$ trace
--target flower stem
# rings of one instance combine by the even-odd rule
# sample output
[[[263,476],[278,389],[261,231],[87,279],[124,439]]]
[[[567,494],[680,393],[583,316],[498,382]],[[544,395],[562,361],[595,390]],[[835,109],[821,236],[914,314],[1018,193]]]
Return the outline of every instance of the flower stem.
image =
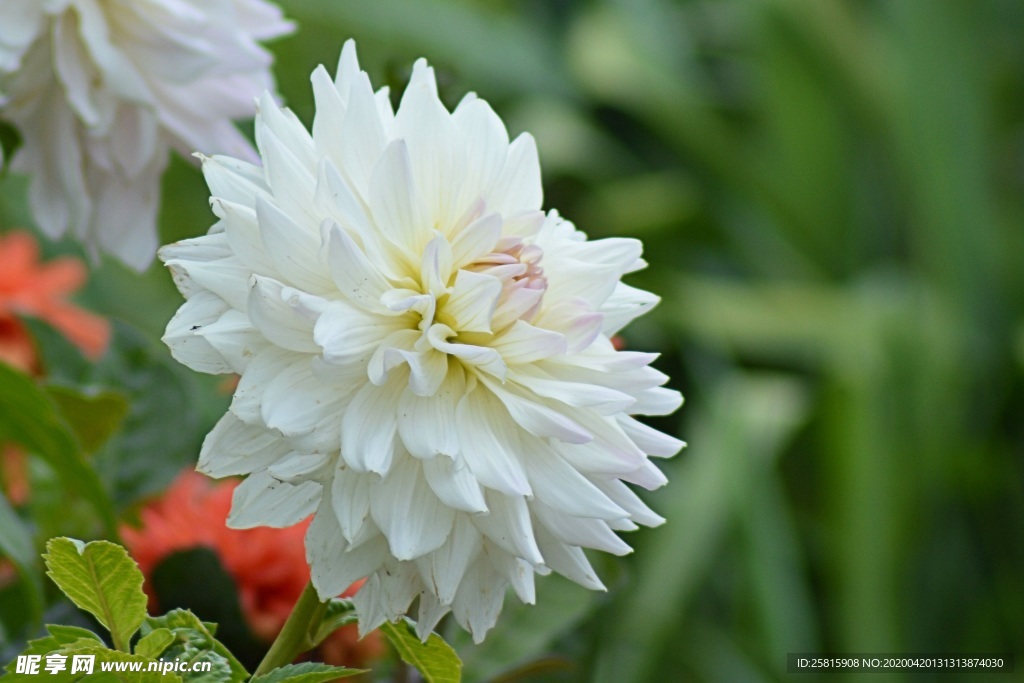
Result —
[[[314,645],[313,640],[327,607],[327,603],[321,601],[311,582],[306,587],[292,611],[278,636],[253,675],[254,678],[268,673],[272,670],[291,663],[298,655],[311,649]]]

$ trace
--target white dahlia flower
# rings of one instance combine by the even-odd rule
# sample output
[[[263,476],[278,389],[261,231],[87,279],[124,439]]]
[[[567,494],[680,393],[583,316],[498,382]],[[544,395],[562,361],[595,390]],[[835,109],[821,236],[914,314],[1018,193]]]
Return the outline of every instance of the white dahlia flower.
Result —
[[[527,133],[510,142],[504,126],[487,103],[469,94],[451,114],[439,101],[433,71],[420,59],[396,113],[385,89],[374,92],[350,41],[345,46],[335,81],[321,66],[312,76],[317,112],[311,133],[265,95],[255,124],[263,167],[224,157],[203,159],[217,222],[208,235],[164,247],[160,253],[186,300],[164,336],[176,359],[201,372],[241,374],[232,405],[204,444],[198,468],[213,477],[249,474],[236,493],[229,523],[237,527],[291,525],[315,513],[305,541],[313,582],[322,598],[337,595],[359,578],[369,578],[355,598],[363,632],[403,615],[417,596],[420,636],[425,637],[447,611],[479,641],[494,624],[509,585],[525,603],[534,602],[534,574],[555,571],[591,589],[603,588],[582,548],[625,554],[631,550],[614,532],[662,522],[624,482],[654,489],[667,481],[647,456],[673,456],[683,443],[630,417],[671,413],[682,403],[678,392],[661,388],[667,377],[649,366],[655,354],[616,351],[608,338],[656,303],[657,297],[619,282],[621,276],[644,266],[638,240],[590,240],[554,212],[543,214],[537,149]]]
[[[30,174],[30,205],[38,225],[53,238],[70,231],[94,254],[107,251],[137,270],[149,265],[158,246],[156,223],[160,181],[171,147],[189,155],[196,149],[256,158],[249,144],[233,125],[231,119],[251,117],[254,98],[273,85],[269,70],[272,58],[257,42],[292,30],[276,7],[261,0],[1,0],[0,7],[0,115],[19,128],[25,143],[11,163],[13,169]]]

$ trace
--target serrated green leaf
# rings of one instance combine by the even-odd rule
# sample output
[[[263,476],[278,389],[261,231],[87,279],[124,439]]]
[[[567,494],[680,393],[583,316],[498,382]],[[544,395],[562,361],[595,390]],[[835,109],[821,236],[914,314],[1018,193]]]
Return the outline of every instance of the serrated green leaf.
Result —
[[[186,642],[176,644],[166,650],[161,657],[161,661],[184,663],[187,669],[181,673],[183,680],[190,683],[218,683],[233,680],[233,673],[230,664],[226,658],[211,649],[196,647],[194,639]],[[201,662],[210,663],[210,671],[200,671],[192,670],[193,666]]]
[[[357,623],[359,618],[351,601],[339,598],[335,598],[329,601],[317,632],[311,640],[313,647],[318,646],[337,629],[347,625]]]
[[[148,671],[149,666],[156,660],[145,657],[90,644],[84,641],[78,645],[72,645],[62,649],[62,653],[95,655],[96,659],[94,673],[102,672],[104,662],[112,665],[107,673],[112,674],[116,679],[125,683],[183,683],[182,679],[176,672]],[[133,665],[139,669],[133,671]],[[119,671],[117,665],[121,665]]]
[[[226,660],[230,669],[230,682],[235,683],[241,683],[249,679],[249,673],[233,654],[219,641],[213,635],[209,626],[188,610],[175,609],[160,617],[148,617],[142,626],[141,633],[145,636],[154,631],[162,628],[169,629],[175,636],[178,642],[186,645],[190,645],[200,650],[207,649],[218,654]]]
[[[152,631],[138,640],[134,649],[134,654],[155,659],[159,657],[175,640],[175,635],[168,629],[164,628],[160,628]]]
[[[100,636],[88,629],[76,626],[60,625],[53,625],[47,624],[46,629],[62,646],[82,640],[94,640],[105,647],[105,644]]]
[[[102,446],[120,426],[129,409],[128,403],[123,396],[112,391],[92,391],[84,392],[70,387],[57,385],[48,385],[45,390],[58,409],[61,415],[74,432],[83,448],[90,453],[94,452]]]
[[[415,667],[427,683],[460,683],[462,663],[455,651],[438,634],[431,634],[426,643],[421,642],[417,636],[410,621],[405,618],[396,624],[385,622],[379,629],[386,636],[403,661]]]
[[[56,412],[52,403],[31,378],[0,362],[0,438],[20,444],[46,461],[58,475],[66,488],[77,493],[90,501],[102,518],[108,536],[117,537],[117,519],[106,490],[96,473],[83,458],[77,443],[67,430]]]
[[[353,669],[328,665],[320,663],[306,662],[306,663],[286,665],[261,676],[254,678],[251,683],[323,683],[364,673],[366,670]]]
[[[65,683],[81,680],[87,675],[83,673],[72,674],[68,665],[64,670],[53,673],[45,671],[46,656],[53,654],[69,656],[66,663],[70,663],[70,654],[75,653],[80,654],[84,653],[93,654],[97,652],[111,652],[89,630],[72,627],[49,626],[48,630],[59,633],[60,637],[50,636],[30,641],[20,655],[40,655],[39,674],[16,674],[17,657],[7,667],[8,674],[1,679],[6,683],[25,683],[39,680],[40,675],[46,676],[44,680]],[[74,638],[75,632],[86,634],[82,637]],[[90,675],[90,681],[94,679]]]
[[[95,541],[87,544],[73,539],[57,538],[47,542],[47,553],[44,557],[49,570],[48,575],[77,606],[93,614],[110,632],[116,649],[127,653],[129,641],[145,619],[147,599],[142,590],[143,576],[137,565],[122,547],[106,541]]]

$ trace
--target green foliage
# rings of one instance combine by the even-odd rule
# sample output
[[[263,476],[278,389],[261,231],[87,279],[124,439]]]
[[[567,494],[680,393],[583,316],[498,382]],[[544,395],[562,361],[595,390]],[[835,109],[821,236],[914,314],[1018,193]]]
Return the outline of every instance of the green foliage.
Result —
[[[396,623],[385,622],[380,628],[403,661],[416,668],[420,673],[426,683],[459,683],[462,679],[462,663],[452,647],[436,634],[431,634],[424,644],[416,634],[412,623],[405,618]]]
[[[136,682],[177,681],[185,683],[242,683],[250,678],[246,669],[213,634],[214,626],[203,622],[187,610],[174,610],[158,618],[146,616],[146,596],[141,590],[143,578],[138,567],[120,546],[104,541],[85,542],[59,537],[47,543],[48,554],[44,556],[51,578],[71,601],[94,616],[109,631],[116,649],[110,650],[94,632],[75,626],[47,626],[48,636],[28,642],[22,655],[93,655],[96,659],[95,678]],[[58,680],[75,682],[85,674],[71,674],[70,669],[57,673]],[[28,680],[29,674],[17,674],[12,661],[6,681]],[[101,663],[112,663],[112,669],[103,673]],[[157,661],[161,670],[150,671],[149,666]],[[131,643],[137,632],[139,636],[132,649]],[[322,677],[296,680],[327,680]]]
[[[30,607],[29,621],[37,621],[42,615],[42,584],[36,566],[37,562],[31,533],[28,527],[17,515],[4,496],[0,496],[0,552],[11,561],[18,572],[26,591]]]
[[[77,606],[93,614],[101,624],[111,632],[115,648],[127,653],[129,642],[146,617],[146,597],[142,590],[143,576],[138,567],[121,546],[104,541],[96,541],[88,544],[68,538],[57,538],[47,544],[48,555],[44,556],[48,569],[48,575]]]
[[[140,630],[144,638],[152,633],[165,630],[170,631],[174,637],[172,644],[164,653],[162,658],[169,660],[176,658],[191,659],[200,656],[205,657],[204,661],[215,661],[224,665],[220,669],[223,677],[218,680],[234,683],[241,683],[249,678],[249,673],[233,654],[214,636],[212,624],[205,623],[188,610],[176,609],[159,618],[148,617]]]
[[[84,459],[77,443],[60,418],[53,404],[31,378],[0,362],[0,441],[10,441],[21,445],[34,454],[42,457],[59,476],[66,489],[90,501],[103,522],[108,535],[116,537],[116,521],[113,508],[105,489],[96,473]]]
[[[120,428],[122,421],[129,410],[129,405],[124,396],[112,391],[91,391],[87,393],[70,387],[51,384],[46,387],[46,392],[57,408],[61,416],[72,429],[83,449],[88,453],[95,452]]]
[[[252,678],[252,683],[323,683],[360,674],[362,670],[351,669],[318,663],[307,662],[300,664],[290,664],[276,669],[267,674]]]
[[[312,646],[317,646],[335,631],[344,626],[357,623],[358,619],[351,601],[339,598],[335,598],[329,601],[316,632],[311,639]]]

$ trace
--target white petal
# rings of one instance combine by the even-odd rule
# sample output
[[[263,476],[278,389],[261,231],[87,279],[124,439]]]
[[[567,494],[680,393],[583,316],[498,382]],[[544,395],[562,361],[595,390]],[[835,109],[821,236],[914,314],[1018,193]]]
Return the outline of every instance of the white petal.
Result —
[[[474,515],[470,518],[472,522],[481,532],[502,549],[535,565],[542,564],[543,560],[534,538],[530,512],[525,499],[521,496],[508,496],[492,490],[485,493],[489,514]]]
[[[436,324],[431,326],[427,333],[427,337],[430,344],[439,351],[456,357],[467,365],[473,366],[490,374],[504,381],[508,368],[495,349],[463,343],[452,343],[447,340],[456,334],[451,328],[443,324]]]
[[[439,622],[450,610],[450,606],[442,603],[428,591],[423,591],[419,597],[419,605],[416,623],[416,632],[421,641],[426,642]]]
[[[663,473],[649,460],[645,460],[641,467],[631,472],[620,475],[621,479],[640,486],[648,490],[653,490],[659,488],[667,483],[667,479]]]
[[[528,364],[567,352],[566,338],[559,333],[535,327],[521,320],[517,320],[508,331],[496,337],[489,346],[497,351],[508,365]]]
[[[419,570],[423,583],[430,594],[436,598],[440,605],[450,605],[454,599],[460,583],[466,570],[476,558],[481,548],[481,535],[465,516],[460,514],[455,516],[451,533],[445,543],[435,551],[416,560],[416,565]]]
[[[664,518],[654,512],[627,486],[617,479],[592,478],[592,482],[617,504],[629,512],[631,519],[639,524],[651,527],[659,526],[665,522]]]
[[[653,294],[630,286],[620,282],[616,286],[613,292],[601,305],[600,310],[604,316],[602,331],[606,336],[610,337],[616,334],[634,319],[646,313],[659,303],[660,298]]]
[[[341,426],[341,454],[347,464],[358,472],[372,472],[383,475],[389,471],[394,456],[397,425],[397,408],[404,383],[396,376],[384,386],[377,386],[371,383],[365,384],[355,395],[344,414]]]
[[[406,390],[402,394],[398,408],[398,428],[402,441],[411,454],[419,458],[430,459],[437,455],[444,455],[450,459],[455,457],[459,448],[456,426],[456,408],[465,388],[464,374],[459,370],[452,369],[436,393],[428,397],[420,397],[410,390]]]
[[[507,415],[506,409],[490,391],[481,386],[464,396],[458,405],[457,416],[460,452],[469,469],[484,486],[511,495],[528,495],[532,493],[524,470],[516,453],[519,443],[518,428]]]
[[[276,264],[268,254],[261,235],[256,211],[251,207],[214,197],[211,201],[211,206],[215,214],[222,219],[225,234],[231,250],[242,262],[247,267],[263,274],[277,274]]]
[[[279,272],[291,283],[309,292],[324,293],[333,290],[331,278],[327,277],[325,265],[321,260],[321,242],[318,223],[308,224],[298,222],[275,203],[257,197],[256,210],[262,240],[268,254]]]
[[[388,539],[392,555],[401,560],[411,560],[437,549],[445,542],[452,527],[454,512],[436,497],[426,482],[418,461],[406,456],[398,459],[388,474],[374,489],[371,499],[371,515],[378,526]]]
[[[313,201],[316,168],[305,164],[272,132],[264,128],[260,139],[265,175],[273,196],[273,202],[281,207],[286,214],[311,226],[318,226],[320,220],[313,211]]]
[[[355,363],[365,365],[378,347],[384,344],[389,336],[396,332],[404,330],[406,324],[403,319],[369,314],[342,301],[334,301],[327,305],[314,326],[312,338],[322,350],[324,358],[329,362],[339,365]]]
[[[162,340],[169,347],[174,358],[185,365],[197,371],[212,374],[230,373],[234,370],[219,352],[199,333],[203,328],[216,322],[229,310],[228,304],[222,299],[209,291],[199,291],[184,303],[169,323]]]
[[[677,391],[659,387],[655,387],[638,393],[636,404],[630,408],[629,413],[652,416],[669,415],[682,405],[683,400],[681,394]]]
[[[492,187],[485,196],[491,208],[505,215],[512,215],[525,210],[537,210],[541,208],[543,196],[541,185],[539,163],[535,140],[529,133],[523,133],[509,146],[508,155],[504,168]]]
[[[508,153],[509,139],[504,124],[485,101],[477,99],[463,101],[453,115],[453,120],[459,129],[461,139],[466,149],[464,154],[465,164],[463,184],[459,187],[459,203],[466,207],[493,186],[505,164]]]
[[[481,486],[476,478],[464,464],[443,455],[422,461],[423,472],[430,487],[440,500],[453,509],[469,513],[484,513],[488,511]]]
[[[502,283],[494,277],[469,271],[461,270],[457,273],[454,286],[448,302],[444,305],[442,321],[460,332],[491,332],[490,322],[502,290]]]
[[[343,467],[335,471],[332,482],[331,495],[332,506],[342,535],[349,544],[353,543],[369,516],[369,494],[373,478],[368,475],[362,475]]]
[[[527,397],[511,383],[502,386],[494,381],[481,377],[481,381],[504,404],[513,420],[528,433],[534,436],[555,438],[561,441],[576,444],[588,443],[593,437],[589,432],[571,419],[560,412]]]
[[[413,76],[404,93],[390,133],[392,138],[405,140],[408,146],[414,182],[427,214],[443,225],[454,219],[451,194],[454,157],[454,124],[438,97],[432,69],[424,65],[414,67]]]
[[[404,140],[395,140],[386,147],[373,171],[369,189],[369,203],[376,225],[392,244],[409,253],[419,254],[430,236],[431,222],[414,181],[408,148]]]
[[[613,502],[599,489],[564,460],[559,453],[539,440],[532,440],[523,451],[529,454],[524,459],[528,476],[536,499],[565,514],[577,517],[588,517],[609,521],[628,517],[629,513]]]
[[[686,444],[682,441],[648,426],[626,415],[619,415],[616,419],[626,435],[642,450],[649,455],[660,457],[670,457],[676,455]]]
[[[502,551],[492,544],[486,543],[484,549],[484,553],[491,562],[494,568],[509,582],[519,598],[523,603],[533,605],[536,601],[536,596],[534,578],[535,572],[533,566],[521,559]]]
[[[330,228],[328,248],[328,260],[331,274],[338,288],[350,302],[372,313],[385,313],[379,300],[392,286],[343,229],[335,224]]]
[[[355,582],[368,576],[381,566],[388,556],[388,546],[385,538],[381,535],[350,550],[341,536],[337,521],[328,504],[322,502],[306,533],[306,555],[311,571],[311,579],[321,599],[327,600],[343,593]]]
[[[605,591],[606,587],[598,578],[596,573],[581,548],[566,544],[557,538],[542,525],[538,523],[535,527],[535,532],[538,544],[543,554],[547,566],[567,578],[588,589]]]
[[[268,344],[264,337],[258,332],[244,313],[232,309],[223,314],[219,319],[198,329],[194,332],[207,342],[224,360],[233,372],[240,374],[244,372],[252,358]]]
[[[314,512],[321,495],[322,486],[318,482],[308,481],[298,485],[294,485],[278,481],[266,470],[262,470],[248,476],[234,491],[231,511],[226,524],[231,528],[244,529],[262,526],[282,528],[296,524]]]
[[[310,356],[296,356],[294,360],[283,367],[266,386],[261,404],[261,420],[269,427],[280,430],[285,435],[309,434],[322,420],[330,420],[340,409],[346,396],[331,385],[324,383],[314,374]]]
[[[386,145],[386,136],[378,112],[371,85],[364,71],[353,76],[351,88],[347,94],[347,110],[342,129],[359,133],[342,136],[342,164],[340,169],[352,183],[354,188],[364,197],[368,197],[371,175]],[[339,89],[343,97],[346,97],[346,91]]]
[[[471,634],[475,643],[481,643],[490,629],[494,626],[500,613],[508,582],[496,572],[490,562],[485,558],[480,558],[469,567],[452,605],[452,612],[457,622]]]
[[[266,184],[261,169],[250,164],[225,156],[215,155],[211,157],[201,156],[203,173],[212,196],[244,206],[254,207],[256,196],[269,196],[270,189]]]
[[[280,347],[301,353],[317,353],[322,349],[313,339],[313,329],[319,315],[327,305],[326,301],[317,297],[286,286],[274,279],[253,275],[251,290],[248,300],[248,313],[255,327],[270,341]]]
[[[252,424],[261,423],[261,408],[266,387],[283,368],[295,360],[294,353],[278,347],[269,346],[256,353],[241,377],[233,396],[230,410],[243,421]]]
[[[291,453],[285,458],[267,468],[268,473],[275,479],[290,484],[300,484],[306,481],[318,479],[318,477],[325,469],[330,460],[329,455]]]
[[[247,424],[238,419],[233,413],[228,412],[218,422],[211,432],[204,439],[197,466],[197,470],[213,478],[241,475],[264,469],[285,456],[290,448],[279,433],[261,426]]]
[[[592,519],[569,516],[557,511],[538,501],[534,501],[531,505],[539,523],[548,529],[558,539],[567,544],[596,549],[616,555],[625,555],[631,553],[632,549],[614,533],[604,521]]]

